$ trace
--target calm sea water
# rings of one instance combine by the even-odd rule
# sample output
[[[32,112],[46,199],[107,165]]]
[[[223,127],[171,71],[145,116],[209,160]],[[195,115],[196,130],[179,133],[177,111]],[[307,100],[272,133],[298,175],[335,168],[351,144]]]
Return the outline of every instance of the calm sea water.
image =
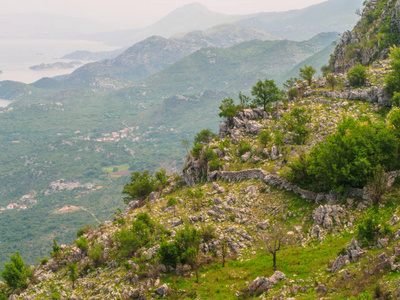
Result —
[[[1,99],[0,100],[0,107],[7,107],[12,101]]]
[[[18,81],[26,83],[31,83],[43,77],[51,77],[70,73],[75,69],[53,70],[46,70],[38,71],[30,70],[29,67],[35,65],[43,63],[52,63],[60,61],[67,62],[71,60],[63,60],[59,58],[76,50],[101,51],[110,51],[116,48],[99,42],[80,40],[49,40],[43,39],[21,40],[16,40],[0,39],[0,69],[2,72],[0,75],[0,81],[5,80],[9,80]]]

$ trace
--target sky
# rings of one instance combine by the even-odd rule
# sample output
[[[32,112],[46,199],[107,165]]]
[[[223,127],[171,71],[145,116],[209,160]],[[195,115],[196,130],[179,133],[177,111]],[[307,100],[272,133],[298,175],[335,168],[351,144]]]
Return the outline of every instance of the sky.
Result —
[[[16,0],[8,1],[1,1],[0,10],[1,14],[30,13],[50,13],[82,18],[86,19],[112,27],[116,29],[140,27],[144,27],[149,25],[160,19],[175,9],[187,4],[197,2],[202,4],[213,11],[228,14],[245,14],[261,12],[280,11],[303,8],[308,6],[326,1],[327,0],[217,0],[114,0]]]

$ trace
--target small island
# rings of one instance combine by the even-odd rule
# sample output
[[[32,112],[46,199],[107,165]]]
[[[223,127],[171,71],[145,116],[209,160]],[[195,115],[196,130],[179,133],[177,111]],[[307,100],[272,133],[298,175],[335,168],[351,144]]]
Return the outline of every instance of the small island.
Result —
[[[37,65],[31,66],[30,69],[33,70],[37,71],[46,70],[50,70],[67,69],[74,68],[74,67],[82,64],[82,62],[78,61],[72,61],[72,62],[65,63],[67,62],[58,62],[50,64],[46,64],[44,63]]]

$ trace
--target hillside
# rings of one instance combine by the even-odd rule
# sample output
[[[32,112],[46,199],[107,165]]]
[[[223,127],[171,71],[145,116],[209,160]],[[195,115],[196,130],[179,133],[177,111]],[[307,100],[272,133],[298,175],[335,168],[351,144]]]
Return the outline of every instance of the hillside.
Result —
[[[353,184],[349,177],[345,178],[350,186],[340,191],[314,191],[295,181],[296,170],[302,154],[322,146],[334,137],[348,136],[366,144],[371,137],[383,142],[375,132],[386,131],[386,137],[392,139],[399,128],[385,125],[387,98],[372,98],[372,87],[351,88],[343,75],[343,82],[332,89],[327,86],[326,79],[313,80],[311,88],[304,82],[298,82],[292,88],[299,90],[298,98],[290,101],[285,100],[266,112],[258,108],[239,108],[232,122],[221,122],[219,136],[203,140],[190,152],[181,176],[174,175],[162,180],[156,191],[148,195],[147,204],[131,197],[125,212],[116,215],[113,220],[95,227],[85,227],[79,230],[75,245],[54,246],[51,256],[34,269],[26,290],[10,299],[35,299],[62,298],[85,299],[92,297],[103,299],[142,299],[163,297],[167,299],[266,299],[287,298],[310,299],[323,298],[346,299],[368,299],[385,295],[397,299],[400,295],[398,280],[400,249],[399,197],[398,174],[398,139],[394,153],[389,151],[391,168],[387,174],[387,186],[377,205],[373,204],[372,191]],[[276,268],[273,267],[273,256],[266,250],[276,241],[282,243],[277,253]],[[368,69],[369,76],[378,80],[385,75],[386,60],[382,69]],[[299,125],[307,129],[305,139],[297,139],[305,131],[297,131]],[[384,156],[364,156],[364,158],[385,161]],[[264,132],[269,132],[270,139],[264,140]],[[341,161],[348,161],[349,156],[341,156]]]
[[[154,36],[136,44],[126,50],[116,58],[88,64],[76,70],[71,75],[59,77],[65,88],[95,88],[101,90],[114,90],[140,81],[160,71],[184,57],[204,47],[229,47],[245,41],[249,41],[257,39],[262,40],[269,40],[273,38],[271,35],[264,31],[237,25],[223,25],[204,31],[196,31],[166,39],[158,36]]]
[[[285,12],[269,13],[262,13],[247,17],[237,21],[238,24],[263,29],[277,37],[299,41],[307,39],[321,32],[332,32],[330,31],[343,32],[352,29],[359,18],[355,13],[356,9],[362,9],[363,0],[330,0],[299,10],[294,10]]]
[[[368,65],[375,61],[387,58],[390,50],[390,46],[400,44],[400,23],[398,17],[400,10],[400,2],[386,0],[384,1],[367,1],[365,8],[362,13],[361,18],[352,31],[348,31],[344,33],[338,45],[335,50],[330,63],[330,68],[336,72],[343,72],[348,70],[355,65],[359,63],[363,65]]]

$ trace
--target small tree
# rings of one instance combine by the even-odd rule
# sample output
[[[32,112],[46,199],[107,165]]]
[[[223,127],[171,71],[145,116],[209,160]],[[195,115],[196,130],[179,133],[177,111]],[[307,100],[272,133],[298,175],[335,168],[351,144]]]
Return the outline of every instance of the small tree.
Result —
[[[160,189],[164,188],[166,186],[167,182],[167,177],[166,170],[163,168],[156,172],[154,176],[156,181],[157,182]]]
[[[5,282],[10,288],[14,289],[25,289],[28,285],[27,280],[30,275],[29,268],[25,264],[18,251],[16,254],[10,256],[11,263],[4,264],[4,270],[0,274],[3,278]]]
[[[194,139],[194,143],[195,145],[200,144],[204,144],[209,142],[216,136],[212,131],[208,129],[205,129],[196,134],[196,135]]]
[[[390,52],[389,57],[390,59],[391,73],[387,75],[386,82],[387,89],[392,95],[396,92],[400,92],[400,48],[394,46],[390,48]]]
[[[273,255],[273,268],[276,269],[276,262],[277,252],[281,250],[284,246],[288,244],[289,241],[287,233],[281,226],[275,225],[270,229],[270,233],[264,233],[260,234],[260,238],[264,247],[262,250],[267,253],[269,253]]]
[[[374,205],[378,205],[381,198],[383,196],[387,189],[388,179],[388,175],[386,175],[384,168],[380,165],[378,165],[374,171],[373,175],[368,185],[368,190],[374,204]]]
[[[248,107],[249,104],[251,99],[249,99],[251,98],[243,94],[242,93],[240,90],[239,95],[239,99],[241,107],[244,108]]]
[[[134,200],[143,200],[151,194],[156,188],[155,180],[148,170],[146,170],[141,174],[138,172],[134,172],[131,177],[131,182],[125,185],[122,193],[128,195],[123,199],[126,204]]]
[[[237,109],[235,105],[234,104],[234,100],[230,98],[228,98],[223,100],[221,105],[219,107],[220,110],[219,117],[226,118],[226,119],[231,127],[233,124],[233,119],[236,115],[237,113]]]
[[[313,76],[316,72],[316,70],[311,66],[306,66],[305,64],[304,68],[301,68],[299,69],[300,73],[300,78],[307,81],[309,86],[311,86],[312,82]]]
[[[367,77],[366,70],[367,69],[363,66],[359,64],[358,64],[349,70],[347,75],[350,85],[354,87],[359,87],[364,85]]]
[[[221,243],[221,249],[222,263],[222,267],[225,267],[226,258],[228,253],[228,247],[226,238],[223,238],[222,242]]]
[[[392,126],[394,127],[396,136],[399,138],[400,138],[400,107],[393,107],[387,116],[387,118]]]
[[[267,144],[271,142],[272,140],[271,134],[270,131],[266,130],[264,130],[260,133],[259,138],[259,139],[262,145],[267,146]]]
[[[189,150],[190,142],[188,140],[184,139],[183,138],[181,142],[182,148],[183,146],[186,150],[188,155],[189,155]]]
[[[286,90],[290,90],[293,86],[298,80],[298,78],[296,78],[292,77],[292,78],[287,79],[285,83],[284,82],[283,86]]]
[[[71,280],[72,284],[72,288],[75,289],[75,283],[78,278],[77,269],[76,263],[68,263],[68,265],[69,279]]]
[[[258,106],[263,106],[264,110],[265,111],[266,111],[266,107],[272,103],[280,101],[282,99],[283,93],[279,88],[275,85],[274,80],[270,80],[266,79],[264,82],[260,80],[257,83],[252,89],[252,94],[255,98],[254,97],[253,103]]]
[[[326,76],[326,79],[328,84],[331,88],[332,92],[333,91],[338,82],[337,81],[336,77],[332,74],[330,74]]]

